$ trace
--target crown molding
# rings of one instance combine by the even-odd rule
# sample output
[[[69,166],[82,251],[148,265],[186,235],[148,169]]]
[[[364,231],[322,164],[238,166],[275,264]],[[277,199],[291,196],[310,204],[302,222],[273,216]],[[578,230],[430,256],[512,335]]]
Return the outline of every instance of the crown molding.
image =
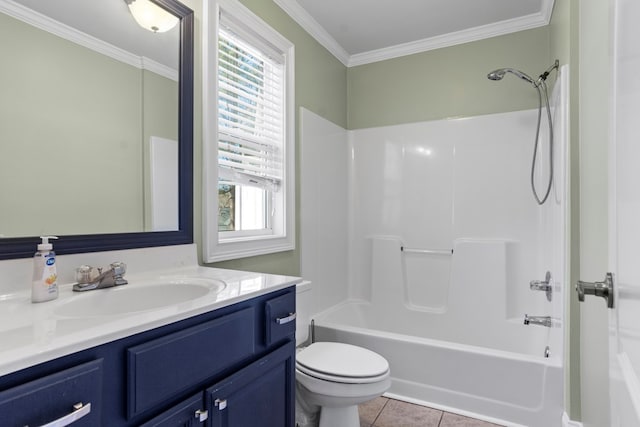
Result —
[[[397,45],[358,54],[351,55],[348,64],[349,67],[361,65],[409,55],[466,43],[544,26],[549,23],[543,13],[534,14],[456,32]]]
[[[109,57],[116,60],[140,69],[144,69],[176,81],[178,80],[179,72],[173,69],[148,58],[139,56],[92,36],[26,7],[11,0],[0,0],[0,12],[40,29]]]
[[[470,42],[497,36],[544,26],[549,24],[551,17],[555,0],[542,0],[541,11],[534,14],[447,34],[351,55],[303,8],[294,0],[272,0],[280,7],[305,30],[347,67],[351,67],[409,55]]]
[[[302,7],[298,4],[296,0],[272,0],[319,43],[324,47],[340,61],[347,67],[350,59],[350,54]]]

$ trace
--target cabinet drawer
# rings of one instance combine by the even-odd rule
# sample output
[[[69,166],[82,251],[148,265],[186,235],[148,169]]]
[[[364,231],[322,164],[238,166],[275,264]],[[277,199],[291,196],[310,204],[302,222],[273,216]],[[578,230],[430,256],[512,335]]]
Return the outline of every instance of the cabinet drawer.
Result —
[[[127,413],[130,418],[152,408],[188,388],[206,380],[236,363],[252,355],[255,351],[254,308],[250,307],[205,323],[127,349],[128,384],[127,389]]]
[[[283,339],[290,337],[295,337],[296,321],[295,309],[296,310],[295,292],[290,292],[281,296],[268,300],[265,304],[265,335],[266,345],[269,346]]]
[[[95,427],[101,425],[102,375],[102,359],[76,366],[0,392],[0,417],[2,425],[8,427],[39,426],[64,418],[78,420],[73,423],[73,427]],[[78,404],[82,404],[82,408],[73,407]]]

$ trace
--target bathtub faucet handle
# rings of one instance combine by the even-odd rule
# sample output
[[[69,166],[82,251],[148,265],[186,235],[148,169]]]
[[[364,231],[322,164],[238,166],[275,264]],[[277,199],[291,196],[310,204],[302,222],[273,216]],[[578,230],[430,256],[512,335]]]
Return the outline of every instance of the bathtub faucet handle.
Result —
[[[530,281],[530,290],[543,291],[547,294],[546,295],[548,301],[552,301],[553,288],[551,276],[551,273],[547,270],[544,281],[540,280],[534,280]]]

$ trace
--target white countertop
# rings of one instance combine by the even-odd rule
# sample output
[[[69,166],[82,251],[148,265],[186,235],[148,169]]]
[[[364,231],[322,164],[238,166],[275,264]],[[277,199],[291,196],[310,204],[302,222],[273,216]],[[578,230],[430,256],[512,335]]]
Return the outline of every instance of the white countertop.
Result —
[[[73,292],[71,283],[60,285],[59,299],[35,304],[31,302],[29,288],[16,292],[0,294],[0,376],[53,359],[204,313],[299,283],[301,278],[204,267],[192,265],[162,270],[158,269],[124,276],[130,284],[111,288],[82,292]],[[109,300],[110,292],[125,292],[143,287],[151,287],[159,283],[171,286],[172,292],[180,286],[192,284],[221,283],[215,281],[224,281],[224,288],[218,292],[205,290],[195,298],[155,308],[145,307],[145,301],[139,301],[143,311],[127,311],[112,314],[98,311],[79,316],[68,307],[83,307],[84,302],[94,304]],[[136,302],[127,302],[127,306],[136,306]],[[140,293],[135,292],[130,294],[140,298]]]

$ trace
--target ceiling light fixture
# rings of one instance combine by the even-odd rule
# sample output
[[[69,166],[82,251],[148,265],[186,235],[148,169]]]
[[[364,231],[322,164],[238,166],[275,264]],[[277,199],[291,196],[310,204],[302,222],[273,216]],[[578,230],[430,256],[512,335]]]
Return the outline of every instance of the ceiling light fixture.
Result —
[[[138,24],[144,28],[155,33],[160,32],[165,32],[170,30],[178,24],[179,19],[175,16],[149,0],[124,0],[127,4],[131,13]]]

